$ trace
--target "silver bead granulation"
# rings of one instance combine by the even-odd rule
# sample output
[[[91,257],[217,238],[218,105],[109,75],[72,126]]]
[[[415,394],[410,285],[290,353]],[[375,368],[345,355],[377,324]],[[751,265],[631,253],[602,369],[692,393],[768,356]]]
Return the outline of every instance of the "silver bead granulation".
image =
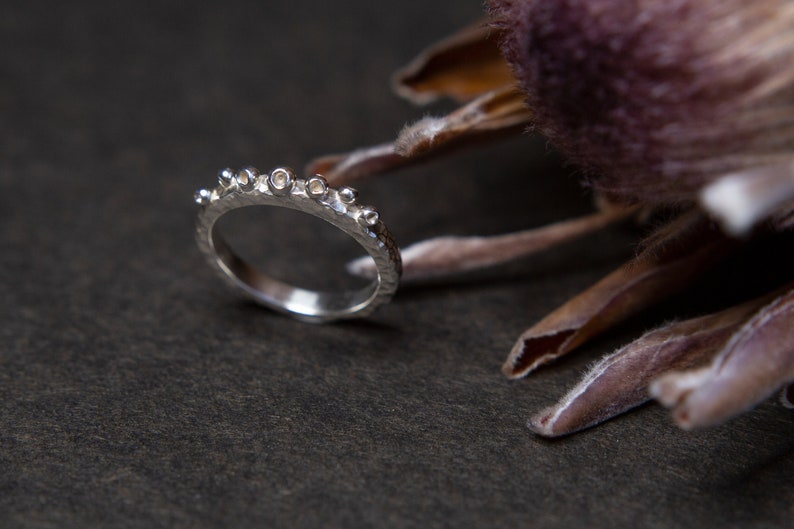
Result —
[[[211,200],[212,194],[211,190],[205,189],[200,189],[194,193],[194,201],[199,205],[203,206],[209,204]]]
[[[357,219],[360,225],[366,227],[370,227],[374,226],[378,223],[379,219],[379,214],[374,208],[366,206],[362,208],[359,215]]]
[[[284,196],[290,193],[295,183],[295,176],[292,170],[288,168],[278,168],[273,170],[267,179],[267,183],[268,187],[273,194],[277,196]]]
[[[229,188],[235,184],[235,171],[232,169],[227,167],[219,171],[218,176],[218,180],[220,184],[223,188]]]
[[[355,189],[350,187],[344,186],[338,189],[338,195],[341,201],[346,204],[351,204],[357,199],[358,193]]]
[[[235,177],[237,185],[242,191],[250,191],[256,188],[260,174],[258,170],[251,166],[247,166],[239,171]]]
[[[319,175],[315,175],[307,180],[305,184],[305,189],[308,196],[315,199],[319,199],[325,196],[328,190],[328,185],[326,179]]]

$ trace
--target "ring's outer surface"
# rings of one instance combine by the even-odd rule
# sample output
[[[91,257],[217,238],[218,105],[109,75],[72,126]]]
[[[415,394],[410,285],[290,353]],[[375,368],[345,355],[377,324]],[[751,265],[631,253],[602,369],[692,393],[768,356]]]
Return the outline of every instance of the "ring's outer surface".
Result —
[[[247,167],[235,173],[230,168],[219,172],[219,184],[213,189],[202,189],[196,192],[195,199],[200,206],[196,226],[197,244],[211,266],[230,284],[259,303],[304,321],[323,322],[368,316],[379,306],[389,301],[397,289],[401,272],[400,251],[375,209],[357,203],[357,193],[349,187],[331,188],[320,175],[305,179],[296,178],[289,168],[277,168],[267,175],[261,175],[254,167]],[[237,256],[215,228],[219,218],[231,210],[250,206],[275,206],[293,209],[319,217],[346,233],[365,249],[375,262],[378,272],[376,279],[362,289],[338,292],[313,291],[290,285],[264,274]]]

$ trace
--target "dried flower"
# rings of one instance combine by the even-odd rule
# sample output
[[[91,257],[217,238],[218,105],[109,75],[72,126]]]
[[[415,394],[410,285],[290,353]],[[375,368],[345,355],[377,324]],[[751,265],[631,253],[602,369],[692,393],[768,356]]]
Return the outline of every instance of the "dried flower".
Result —
[[[449,96],[463,105],[447,116],[424,119],[404,129],[393,142],[315,160],[307,170],[325,172],[336,184],[377,174],[483,141],[529,129],[542,134],[583,170],[602,210],[587,217],[565,221],[547,227],[494,237],[439,237],[413,245],[403,252],[407,277],[426,278],[488,266],[534,252],[662,206],[677,208],[681,214],[652,234],[634,259],[557,309],[523,333],[503,367],[509,377],[518,378],[597,337],[603,331],[696,281],[703,272],[757,233],[794,229],[794,3],[786,0],[673,0],[666,2],[623,0],[490,0],[491,23],[480,22],[432,46],[394,77],[395,91],[418,104]],[[540,435],[559,436],[594,425],[654,397],[671,408],[678,425],[688,428],[721,422],[748,409],[781,388],[781,403],[792,408],[794,393],[794,291],[788,288],[710,315],[668,324],[648,333],[600,361],[562,400],[532,418],[529,426]],[[363,263],[353,262],[350,270],[365,275],[371,272]],[[723,231],[714,228],[709,219],[719,220]]]

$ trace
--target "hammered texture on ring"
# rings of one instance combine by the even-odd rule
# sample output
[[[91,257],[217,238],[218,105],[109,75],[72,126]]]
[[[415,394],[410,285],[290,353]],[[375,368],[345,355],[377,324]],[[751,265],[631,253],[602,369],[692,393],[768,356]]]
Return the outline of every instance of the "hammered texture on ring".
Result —
[[[401,261],[398,247],[375,209],[359,203],[356,191],[349,187],[331,188],[322,176],[316,175],[307,179],[297,178],[289,168],[276,168],[269,174],[260,174],[253,166],[236,171],[225,169],[219,173],[217,186],[212,189],[201,189],[195,193],[195,200],[200,207],[196,225],[196,238],[199,248],[210,265],[231,285],[259,303],[304,321],[322,322],[367,316],[379,306],[389,301],[396,291],[401,273]],[[236,255],[215,228],[219,218],[234,209],[251,206],[273,206],[294,209],[323,219],[346,233],[365,249],[374,261],[378,272],[375,280],[362,289],[338,292],[327,292],[308,290],[279,281],[262,273]]]

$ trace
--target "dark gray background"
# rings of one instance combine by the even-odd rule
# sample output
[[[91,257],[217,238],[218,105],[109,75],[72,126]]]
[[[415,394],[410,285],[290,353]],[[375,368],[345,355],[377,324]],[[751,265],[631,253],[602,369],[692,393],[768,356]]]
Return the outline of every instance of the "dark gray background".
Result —
[[[480,16],[479,2],[413,0],[388,4],[363,0],[262,2],[143,3],[139,2],[2,2],[0,13],[0,527],[16,527],[780,527],[789,525],[794,511],[794,423],[791,412],[772,402],[721,427],[686,434],[673,426],[666,411],[652,404],[585,433],[550,443],[534,436],[524,425],[530,414],[559,397],[588,364],[649,324],[631,325],[524,381],[508,383],[498,370],[515,338],[527,326],[630,255],[637,234],[621,228],[513,265],[437,285],[408,287],[368,322],[313,327],[244,303],[213,276],[193,244],[193,190],[213,183],[216,170],[226,165],[301,165],[313,156],[387,140],[406,122],[424,114],[389,94],[388,76],[423,46]],[[539,225],[589,211],[588,196],[541,141],[526,137],[360,185],[361,194],[378,207],[401,244],[440,233],[490,233]],[[306,230],[299,222],[294,227],[252,226],[253,236],[280,240],[291,229],[301,238]]]

